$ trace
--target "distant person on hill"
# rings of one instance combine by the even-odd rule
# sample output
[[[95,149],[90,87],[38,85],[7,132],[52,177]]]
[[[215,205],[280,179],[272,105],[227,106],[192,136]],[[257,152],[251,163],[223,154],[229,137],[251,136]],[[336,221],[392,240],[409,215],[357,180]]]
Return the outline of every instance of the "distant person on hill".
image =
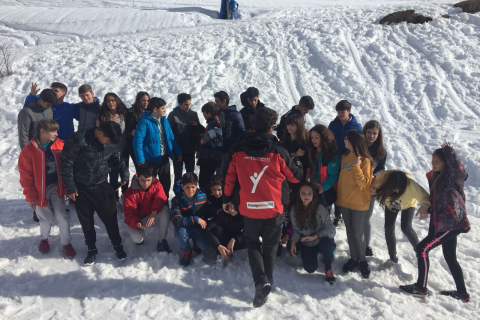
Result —
[[[94,265],[98,252],[96,245],[96,233],[94,223],[94,213],[96,212],[104,224],[108,235],[113,245],[118,260],[126,260],[126,253],[124,252],[118,226],[115,190],[107,181],[110,166],[115,167],[119,170],[121,177],[121,185],[126,184],[129,178],[129,172],[115,145],[121,140],[121,130],[119,125],[112,121],[104,121],[97,127],[73,133],[66,142],[61,155],[61,174],[69,199],[75,201],[75,206],[79,220],[81,224],[88,250],[87,256],[84,261],[84,265]]]
[[[240,111],[244,123],[252,120],[253,117],[257,111],[265,106],[259,99],[259,90],[254,87],[249,87],[245,92],[240,95],[241,102],[243,107]]]
[[[133,147],[137,164],[137,166],[147,162],[153,166],[153,176],[158,178],[162,185],[168,200],[171,183],[170,166],[170,157],[174,163],[182,161],[182,153],[179,147],[165,115],[166,111],[166,101],[157,97],[153,97],[148,104],[147,109],[142,115],[140,121],[136,127],[133,139]]]
[[[133,139],[136,128],[141,118],[144,111],[146,111],[150,100],[150,96],[147,92],[141,91],[136,94],[135,102],[129,110],[127,111],[125,119],[125,131],[126,135],[127,151],[133,162],[136,169],[137,169],[137,163],[133,146]]]
[[[358,123],[356,118],[351,112],[352,104],[347,100],[341,100],[336,104],[337,117],[332,121],[330,123],[328,127],[333,134],[335,138],[337,145],[338,158],[341,159],[344,154],[349,151],[345,148],[344,140],[346,133],[350,130],[357,130],[362,131],[362,126]],[[342,221],[342,215],[335,206],[335,215],[334,224],[337,228]]]
[[[197,126],[200,123],[197,112],[191,110],[191,96],[186,93],[182,93],[177,96],[178,105],[168,116],[168,120],[176,141],[180,147],[181,153],[181,160],[173,162],[175,182],[181,180],[184,164],[185,166],[186,172],[194,172],[196,152],[200,152],[200,138]]]
[[[236,104],[229,106],[230,99],[228,94],[224,91],[220,91],[214,94],[215,102],[216,107],[219,109],[219,117],[221,122],[224,121],[222,125],[223,149],[223,153],[221,166],[215,171],[219,174],[223,173],[223,168],[229,153],[229,149],[234,142],[241,136],[245,133],[245,129],[243,120],[241,114],[237,110]]]
[[[72,259],[76,254],[71,244],[70,221],[70,216],[66,209],[64,198],[66,191],[63,185],[60,173],[60,159],[61,151],[64,145],[63,141],[57,138],[58,123],[51,119],[41,119],[36,126],[34,137],[22,150],[18,162],[18,167],[20,174],[20,181],[26,200],[34,211],[35,210],[40,221],[40,226],[41,240],[38,246],[40,252],[44,254],[48,253],[50,249],[49,238],[54,215],[58,223],[60,236],[60,240],[63,246],[63,250],[67,259]]]
[[[94,93],[90,85],[85,84],[78,87],[78,92],[82,102],[76,104],[77,112],[77,117],[76,117],[79,122],[78,131],[87,130],[85,129],[95,128],[98,116],[100,112],[101,103],[98,98],[94,97]]]
[[[277,131],[277,137],[281,140],[283,136],[286,129],[286,121],[289,116],[295,115],[299,115],[305,118],[305,115],[309,113],[315,107],[313,100],[310,96],[302,96],[298,104],[294,106],[286,113],[282,116],[279,124],[276,129]]]
[[[58,134],[58,138],[64,141],[67,141],[69,135],[74,132],[74,120],[76,116],[76,109],[75,104],[66,102],[65,103],[64,99],[67,93],[67,87],[63,83],[57,82],[53,82],[51,85],[51,89],[53,90],[57,98],[57,103],[51,107],[53,114],[53,119],[58,123],[59,127]],[[38,93],[40,89],[37,89],[37,83],[32,83],[31,87],[31,91],[25,100],[24,108],[28,106],[31,102],[39,99]]]

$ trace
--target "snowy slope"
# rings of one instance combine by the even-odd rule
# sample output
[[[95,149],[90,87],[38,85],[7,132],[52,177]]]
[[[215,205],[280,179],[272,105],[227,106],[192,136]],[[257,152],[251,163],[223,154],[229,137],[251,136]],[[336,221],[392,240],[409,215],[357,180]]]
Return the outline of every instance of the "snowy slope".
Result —
[[[133,9],[130,1],[64,1],[0,0],[0,41],[10,38],[19,52],[14,75],[0,80],[0,155],[0,318],[11,319],[145,319],[149,318],[256,319],[284,318],[299,319],[321,318],[334,319],[437,319],[447,317],[458,319],[478,319],[480,287],[480,251],[478,247],[480,218],[480,140],[478,134],[480,123],[480,15],[464,14],[453,8],[450,1],[286,1],[241,1],[242,19],[237,21],[220,21],[213,19],[219,0],[136,1]],[[23,199],[16,166],[18,155],[16,119],[31,81],[38,81],[42,89],[55,80],[64,82],[69,86],[68,101],[77,102],[76,88],[83,83],[91,84],[98,98],[109,92],[116,92],[128,105],[133,102],[136,92],[145,90],[168,101],[167,112],[172,111],[177,93],[188,92],[193,96],[193,109],[197,110],[220,89],[229,92],[233,104],[240,104],[239,95],[248,86],[259,87],[262,101],[282,114],[307,93],[315,99],[316,107],[307,118],[308,128],[317,123],[326,124],[335,117],[334,105],[341,99],[350,99],[360,123],[376,118],[382,123],[389,156],[387,167],[407,170],[427,188],[424,173],[430,169],[430,155],[444,140],[452,141],[471,175],[466,183],[467,207],[472,230],[459,238],[458,255],[473,302],[464,304],[436,294],[439,290],[455,288],[440,248],[432,252],[429,285],[433,295],[425,302],[401,295],[397,285],[414,282],[416,274],[415,254],[397,227],[397,243],[401,265],[395,270],[377,271],[379,265],[388,257],[383,232],[383,214],[377,206],[373,219],[373,246],[376,256],[369,260],[373,277],[366,282],[357,274],[341,275],[341,267],[349,255],[344,226],[337,231],[337,254],[334,267],[338,282],[333,286],[325,284],[321,273],[309,275],[302,271],[299,261],[285,255],[278,260],[275,272],[275,289],[266,306],[259,310],[252,310],[253,286],[245,252],[222,272],[214,271],[208,264],[210,257],[198,256],[192,268],[184,269],[178,265],[179,249],[170,230],[169,240],[176,254],[170,255],[154,253],[154,235],[150,233],[145,245],[139,248],[130,244],[121,213],[119,219],[128,259],[123,263],[117,262],[103,226],[97,228],[98,264],[90,268],[81,266],[86,251],[80,226],[72,207],[72,242],[78,254],[73,262],[62,259],[57,227],[53,228],[50,255],[41,255],[36,247],[39,240],[38,225],[31,221],[31,211]],[[426,25],[379,26],[378,20],[390,12],[411,8],[437,19]],[[414,226],[421,238],[427,234],[428,223],[415,221]],[[448,20],[439,17],[446,12],[453,17]]]

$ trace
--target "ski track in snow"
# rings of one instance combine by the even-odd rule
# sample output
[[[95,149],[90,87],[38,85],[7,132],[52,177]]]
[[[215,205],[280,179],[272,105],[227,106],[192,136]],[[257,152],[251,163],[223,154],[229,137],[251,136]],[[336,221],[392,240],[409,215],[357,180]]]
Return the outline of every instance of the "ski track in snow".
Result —
[[[379,0],[349,2],[343,7],[335,1],[304,1],[292,6],[289,1],[247,0],[241,2],[242,20],[220,21],[211,18],[218,5],[216,0],[136,1],[136,8],[130,8],[130,1],[46,1],[50,7],[42,8],[33,0],[0,0],[0,42],[9,37],[18,50],[14,75],[0,79],[0,93],[4,102],[0,107],[0,276],[0,319],[155,319],[168,317],[175,319],[284,319],[438,319],[442,318],[473,319],[478,317],[480,289],[480,251],[477,247],[480,221],[480,140],[478,135],[480,108],[480,16],[460,13],[446,1],[397,1]],[[440,248],[432,252],[429,285],[432,295],[424,301],[401,295],[397,285],[415,282],[417,258],[397,226],[397,249],[401,263],[392,270],[379,271],[379,267],[388,257],[384,238],[383,213],[377,205],[372,220],[372,244],[375,254],[369,261],[372,272],[371,280],[363,281],[358,273],[342,274],[341,268],[349,255],[344,225],[336,231],[337,253],[333,268],[338,280],[334,286],[324,283],[322,262],[316,274],[305,274],[299,260],[285,254],[276,261],[274,289],[267,304],[261,309],[250,308],[254,292],[246,252],[239,252],[238,257],[223,271],[213,270],[208,264],[215,259],[211,251],[194,258],[193,266],[185,269],[178,265],[180,251],[170,228],[168,238],[174,254],[156,254],[154,232],[148,232],[144,247],[134,246],[129,240],[122,214],[117,215],[128,258],[123,263],[116,260],[103,225],[97,227],[98,264],[88,268],[81,266],[85,253],[83,234],[74,209],[70,207],[73,243],[78,254],[73,261],[63,260],[57,226],[52,227],[51,251],[47,256],[38,253],[39,230],[23,197],[18,180],[16,119],[31,81],[37,81],[42,89],[54,81],[64,81],[68,87],[67,101],[79,101],[75,90],[83,83],[90,83],[99,99],[107,92],[116,92],[128,106],[142,89],[167,100],[167,113],[173,109],[177,93],[188,92],[193,96],[193,109],[197,111],[220,90],[228,91],[232,103],[241,108],[239,96],[249,85],[259,87],[262,102],[283,114],[304,95],[311,95],[317,105],[306,119],[308,129],[318,122],[327,125],[335,116],[334,106],[340,99],[349,99],[360,124],[374,118],[381,122],[388,154],[387,167],[409,171],[425,188],[427,183],[424,173],[430,170],[430,154],[447,139],[454,144],[469,173],[465,188],[472,231],[459,237],[458,256],[472,300],[468,305],[439,295],[440,290],[453,289],[454,285]],[[412,8],[432,16],[436,20],[424,25],[379,26],[378,19],[393,11]],[[415,220],[414,226],[420,240],[428,233],[428,223]],[[450,20],[438,18],[445,13],[452,15]]]

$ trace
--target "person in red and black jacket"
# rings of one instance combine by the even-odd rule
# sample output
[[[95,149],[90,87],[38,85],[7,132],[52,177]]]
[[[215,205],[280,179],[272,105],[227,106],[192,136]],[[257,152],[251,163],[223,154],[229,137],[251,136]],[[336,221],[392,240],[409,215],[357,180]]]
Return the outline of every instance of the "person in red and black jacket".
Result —
[[[126,191],[124,199],[124,221],[129,226],[128,231],[130,237],[135,244],[140,245],[144,244],[145,233],[145,229],[148,229],[156,224],[158,228],[158,232],[159,236],[157,246],[157,251],[171,253],[166,237],[168,232],[168,227],[170,219],[170,212],[167,203],[167,198],[162,185],[158,179],[155,178],[153,166],[149,163],[145,163],[137,166],[137,175],[133,176],[131,187]]]
[[[442,148],[435,150],[432,156],[432,164],[433,170],[427,174],[430,187],[430,198],[431,208],[420,213],[420,219],[425,219],[430,213],[430,223],[428,236],[417,245],[416,251],[418,262],[418,279],[415,284],[400,286],[401,291],[416,296],[428,296],[427,286],[428,272],[430,267],[428,254],[433,249],[441,245],[443,250],[443,254],[455,282],[457,290],[443,291],[439,293],[468,303],[470,297],[466,290],[463,272],[456,258],[457,236],[462,233],[467,233],[470,229],[470,224],[466,212],[464,188],[464,182],[468,176],[454,149],[447,142],[442,144]]]
[[[232,203],[236,182],[240,185],[240,200],[239,211],[244,217],[244,235],[247,245],[249,261],[255,283],[256,291],[253,303],[253,307],[260,307],[265,303],[270,292],[273,281],[273,270],[283,222],[283,207],[289,203],[289,187],[287,181],[294,183],[299,183],[303,174],[301,164],[297,157],[294,161],[272,133],[278,116],[275,111],[264,106],[256,112],[252,121],[255,132],[249,132],[232,146],[225,168],[225,183],[223,199],[223,207],[226,212],[231,212],[235,209]],[[258,238],[262,236],[262,243]]]

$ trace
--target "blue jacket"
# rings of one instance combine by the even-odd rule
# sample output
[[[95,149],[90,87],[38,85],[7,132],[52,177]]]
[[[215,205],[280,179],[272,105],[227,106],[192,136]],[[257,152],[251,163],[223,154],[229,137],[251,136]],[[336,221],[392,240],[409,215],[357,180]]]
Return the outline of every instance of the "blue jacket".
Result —
[[[76,110],[75,105],[67,102],[63,102],[62,104],[52,106],[53,115],[53,119],[59,124],[58,136],[60,140],[66,141],[70,134],[74,132],[74,125],[73,121],[76,116]],[[23,108],[29,105],[30,102],[38,100],[39,96],[36,96],[29,94],[26,99]]]
[[[211,212],[211,206],[207,198],[206,194],[199,189],[197,189],[194,199],[194,207],[192,207],[190,202],[185,196],[184,191],[179,195],[175,196],[172,200],[171,204],[172,208],[170,214],[171,220],[175,228],[190,226],[197,224],[200,217],[206,221]]]
[[[328,129],[330,129],[334,136],[337,143],[338,156],[341,160],[341,156],[347,152],[344,142],[344,137],[346,136],[346,132],[350,130],[357,130],[362,131],[362,126],[357,121],[356,117],[350,112],[350,119],[344,126],[341,122],[339,118],[337,117],[329,124]]]
[[[214,116],[207,120],[207,126],[204,133],[201,135],[204,140],[204,144],[201,145],[201,148],[198,165],[208,165],[215,166],[219,165],[213,160],[221,161],[223,153],[222,127],[218,116]]]
[[[160,133],[158,125],[158,120],[151,116],[149,111],[145,111],[142,116],[135,130],[133,141],[133,147],[137,163],[143,163],[146,161],[156,163],[162,163]],[[166,154],[171,158],[182,155],[182,153],[175,139],[169,123],[165,117],[161,117],[160,121],[164,132],[164,139],[166,150]]]
[[[239,137],[245,133],[245,129],[243,119],[241,114],[237,110],[236,104],[231,106],[228,106],[228,108],[223,110],[219,113],[219,118],[224,121],[224,125],[222,126],[223,146],[223,152],[228,153],[230,147]]]

